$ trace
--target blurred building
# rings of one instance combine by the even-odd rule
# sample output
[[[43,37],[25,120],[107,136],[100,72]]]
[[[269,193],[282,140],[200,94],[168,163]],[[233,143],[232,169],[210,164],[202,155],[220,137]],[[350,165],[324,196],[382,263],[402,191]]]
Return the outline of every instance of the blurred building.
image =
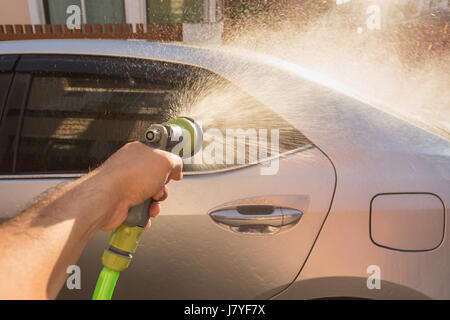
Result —
[[[224,16],[227,26],[245,28],[250,29],[256,25],[256,27],[266,27],[270,28],[280,24],[287,23],[297,25],[304,25],[315,21],[321,16],[331,9],[335,0],[223,0]]]
[[[309,24],[321,23],[332,28],[339,27],[349,31],[361,33],[371,30],[385,30],[394,29],[402,25],[433,24],[442,29],[450,19],[450,0],[13,0],[0,0],[0,25],[14,25],[19,24],[42,25],[49,24],[67,26],[71,16],[78,10],[80,27],[86,24],[131,24],[136,32],[137,24],[141,24],[146,32],[147,23],[182,23],[182,40],[188,42],[200,42],[219,43],[229,35],[244,33],[249,30],[275,29],[285,23],[307,29]]]
[[[190,42],[220,42],[222,34],[222,0],[13,0],[0,0],[1,9],[0,14],[0,25],[13,24],[30,24],[34,25],[55,24],[65,25],[69,17],[79,10],[80,16],[80,24],[132,24],[134,29],[137,24],[143,24],[145,29],[146,23],[183,23],[183,40]]]
[[[340,20],[335,23],[346,24],[351,27],[362,28],[358,30],[370,29],[368,22],[371,18],[373,22],[379,21],[379,27],[372,29],[386,29],[393,26],[402,25],[423,23],[430,24],[444,24],[450,21],[450,0],[392,0],[388,1],[382,0],[336,0],[335,11],[338,14],[333,18]]]
[[[328,22],[329,27],[337,26],[351,33],[359,33],[366,42],[373,41],[382,41],[385,46],[390,45],[400,55],[405,58],[404,61],[409,61],[418,64],[427,59],[439,56],[443,57],[448,56],[450,40],[448,30],[448,25],[450,21],[450,0],[336,0],[335,6]]]

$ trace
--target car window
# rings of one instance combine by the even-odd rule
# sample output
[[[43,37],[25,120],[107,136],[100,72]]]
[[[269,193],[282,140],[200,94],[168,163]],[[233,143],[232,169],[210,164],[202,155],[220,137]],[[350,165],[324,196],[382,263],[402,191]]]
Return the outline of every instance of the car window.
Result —
[[[197,72],[166,63],[150,70],[142,70],[149,67],[150,62],[115,58],[110,61],[102,60],[92,62],[92,57],[85,59],[78,68],[60,56],[55,58],[57,68],[51,57],[37,57],[46,68],[38,68],[39,63],[26,61],[18,65],[18,74],[31,74],[32,78],[23,113],[20,105],[11,105],[7,111],[2,128],[2,139],[7,139],[3,151],[0,173],[6,174],[73,173],[84,172],[96,168],[115,151],[129,141],[144,141],[143,136],[150,124],[163,122],[181,113],[194,114],[207,106],[209,117],[217,115],[214,121],[204,121],[205,140],[204,147],[211,143],[211,136],[219,130],[225,137],[227,129],[251,128],[256,131],[268,128],[267,119],[271,117],[277,128],[281,127],[279,153],[310,143],[301,133],[258,101],[227,81],[211,73],[206,76],[204,70]],[[209,170],[235,166],[238,162],[230,163],[194,163],[185,165],[184,171]],[[241,114],[248,115],[239,121],[227,121],[226,111],[239,110]],[[21,125],[18,129],[14,126],[19,116]],[[253,160],[246,156],[245,164]],[[73,62],[79,58],[66,57]],[[197,120],[202,120],[203,115],[198,114]],[[220,87],[221,96],[216,94]],[[224,149],[227,141],[223,139]],[[15,139],[16,132],[21,134]],[[116,68],[110,64],[121,66]],[[249,145],[246,150],[248,156]]]
[[[143,132],[151,123],[163,121],[163,108],[173,93],[173,88],[161,86],[131,78],[108,78],[93,76],[37,75],[33,78],[28,101],[24,115],[19,148],[17,157],[16,172],[75,172],[93,169],[99,165],[110,155],[128,141],[141,140]]]
[[[17,132],[16,128],[19,122],[19,107],[14,108],[10,108],[3,117],[4,118],[1,124],[0,147],[0,173],[12,173],[13,171],[14,140]]]
[[[6,102],[6,98],[9,90],[11,81],[12,81],[13,69],[18,58],[18,55],[4,55],[0,57],[0,118],[3,111],[4,106]]]
[[[2,112],[5,104],[8,93],[8,92],[12,78],[12,72],[1,72],[0,70],[0,116]]]
[[[11,83],[13,79],[13,69],[18,58],[18,55],[4,55],[0,57],[0,119],[1,119],[5,109],[6,102],[10,88]],[[8,166],[9,171],[13,168],[9,166],[12,162],[12,158],[7,159],[10,155],[9,151],[12,146],[12,141],[11,136],[14,129],[13,121],[8,122],[10,123],[5,123],[3,131],[4,131],[4,134],[0,135],[0,168],[7,168]]]

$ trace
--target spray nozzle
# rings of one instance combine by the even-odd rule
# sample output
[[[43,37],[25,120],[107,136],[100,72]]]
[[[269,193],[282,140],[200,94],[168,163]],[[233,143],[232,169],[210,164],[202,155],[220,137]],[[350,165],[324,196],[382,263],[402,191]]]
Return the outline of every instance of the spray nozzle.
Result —
[[[145,136],[147,143],[156,148],[172,152],[184,158],[188,158],[192,156],[201,148],[202,142],[202,127],[192,119],[187,117],[176,117],[162,124],[152,124],[146,131]]]

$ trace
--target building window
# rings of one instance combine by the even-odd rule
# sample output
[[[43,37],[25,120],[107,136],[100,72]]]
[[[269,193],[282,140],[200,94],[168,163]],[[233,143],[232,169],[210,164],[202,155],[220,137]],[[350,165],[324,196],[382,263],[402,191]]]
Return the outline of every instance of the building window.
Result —
[[[204,0],[147,0],[147,21],[150,23],[181,23],[185,22],[198,23],[203,21],[203,6]]]
[[[125,14],[124,0],[84,0],[85,3],[87,23],[93,24],[98,23],[98,24],[111,23],[126,23]]]
[[[65,24],[68,16],[66,12],[67,8],[71,5],[76,5],[81,8],[82,16],[82,22],[90,24],[102,24],[109,23],[113,24],[118,23],[126,23],[124,0],[44,0],[44,6],[45,14],[47,23],[54,24]]]
[[[81,11],[81,24],[89,24],[148,23],[198,23],[207,22],[214,23],[222,20],[222,0],[37,0],[33,4],[32,10],[35,23],[42,23],[39,21],[44,21],[49,24],[66,24],[68,16],[67,8],[72,5],[79,6]]]

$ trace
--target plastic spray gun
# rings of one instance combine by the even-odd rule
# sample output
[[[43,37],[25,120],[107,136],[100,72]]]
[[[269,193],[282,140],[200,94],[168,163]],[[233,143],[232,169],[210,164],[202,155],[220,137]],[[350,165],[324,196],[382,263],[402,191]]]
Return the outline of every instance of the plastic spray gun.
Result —
[[[110,300],[119,276],[120,272],[126,269],[129,265],[138,245],[144,229],[148,222],[149,218],[148,214],[152,199],[150,198],[141,204],[130,209],[127,217],[123,224],[113,231],[109,237],[108,246],[105,250],[102,258],[103,268],[98,279],[92,300]],[[146,130],[145,137],[148,146],[172,152],[184,158],[188,158],[192,156],[201,148],[202,142],[202,128],[193,120],[186,117],[176,117],[162,124],[153,124]]]

